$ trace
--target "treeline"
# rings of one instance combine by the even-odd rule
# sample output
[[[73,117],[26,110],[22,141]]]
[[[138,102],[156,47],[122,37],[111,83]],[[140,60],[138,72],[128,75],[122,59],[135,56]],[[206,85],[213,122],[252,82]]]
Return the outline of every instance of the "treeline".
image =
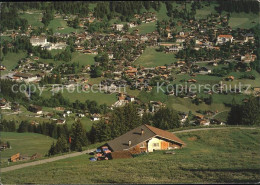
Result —
[[[220,12],[224,11],[231,12],[231,13],[234,12],[238,13],[242,12],[249,13],[251,12],[257,14],[259,13],[259,2],[256,0],[227,0],[229,1],[223,0],[219,0],[217,1],[219,5],[216,9]]]
[[[167,108],[162,108],[157,112],[153,115],[149,114],[144,114],[142,118],[138,115],[137,109],[137,105],[130,104],[120,108],[118,108],[113,111],[108,124],[104,120],[92,126],[91,130],[88,134],[88,138],[92,143],[106,141],[117,137],[143,124],[147,124],[152,125],[158,128],[165,129],[169,129],[176,128],[180,127],[180,124],[177,112],[171,109]]]
[[[39,83],[40,85],[53,84],[61,84],[61,75],[59,74],[57,75],[51,75],[47,76],[47,75],[42,78]]]
[[[136,13],[140,14],[142,9],[146,9],[148,11],[152,8],[153,8],[157,11],[159,11],[161,6],[161,2],[157,1],[113,1],[109,2],[98,2],[97,5],[94,9],[94,16],[98,18],[106,18],[109,20],[113,19],[116,15],[116,13],[119,14],[121,21],[129,21]]]
[[[231,125],[260,125],[260,97],[250,97],[247,102],[241,105],[235,103],[234,101],[229,114],[227,123]]]
[[[0,125],[0,131],[5,132],[15,132],[16,130],[16,126],[14,121],[1,120]]]
[[[1,3],[1,8],[0,17],[1,15],[0,24],[0,31],[3,32],[9,29],[9,30],[12,29],[18,30],[19,28],[20,27],[22,31],[28,30],[27,29],[28,25],[28,21],[26,19],[20,18],[18,14],[18,10],[16,6],[12,6],[14,5],[11,3]]]
[[[17,9],[24,11],[31,10],[31,9],[44,10],[48,10],[52,11],[54,10],[60,13],[65,14],[79,14],[79,16],[84,16],[88,15],[89,11],[89,2],[69,2],[65,1],[67,2],[24,2],[18,3],[20,2],[10,3],[2,3],[6,6],[12,6]]]

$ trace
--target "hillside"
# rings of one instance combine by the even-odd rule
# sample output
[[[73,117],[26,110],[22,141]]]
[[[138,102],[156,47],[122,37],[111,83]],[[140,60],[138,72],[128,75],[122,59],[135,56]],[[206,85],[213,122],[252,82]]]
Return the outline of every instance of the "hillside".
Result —
[[[121,159],[108,161],[92,162],[88,161],[89,155],[84,155],[59,161],[13,171],[1,174],[3,183],[49,183],[53,184],[70,183],[159,183],[233,183],[258,182],[260,178],[259,172],[260,168],[259,145],[260,133],[260,129],[246,129],[242,130],[234,129],[218,130],[198,131],[175,134],[187,143],[187,147],[181,150],[177,150],[175,155],[167,155],[160,151],[130,159]]]
[[[43,156],[47,153],[50,147],[50,146],[55,139],[54,139],[50,137],[39,134],[33,133],[25,133],[5,132],[1,132],[1,140],[10,142],[12,148],[1,152],[1,160],[5,160],[11,156],[17,153],[21,153],[19,154],[24,155],[30,156],[36,153],[40,153]]]

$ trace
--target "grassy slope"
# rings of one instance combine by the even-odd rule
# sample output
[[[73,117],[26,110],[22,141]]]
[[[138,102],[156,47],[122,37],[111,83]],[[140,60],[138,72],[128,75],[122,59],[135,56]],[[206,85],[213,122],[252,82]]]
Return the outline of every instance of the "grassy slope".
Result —
[[[259,14],[247,13],[232,13],[229,22],[229,26],[230,26],[234,29],[238,28],[249,29],[255,26],[259,23]]]
[[[174,59],[174,54],[166,54],[162,52],[158,52],[154,49],[156,48],[149,47],[147,48],[146,48],[144,52],[135,62],[136,65],[140,65],[146,67],[154,67],[163,65],[172,63],[176,61],[175,57]]]
[[[37,12],[33,12],[32,14],[24,13],[20,15],[20,17],[28,20],[28,24],[31,25],[33,26],[31,27],[41,27],[43,26],[43,22],[42,24],[41,19],[43,15],[41,13]]]
[[[10,142],[12,149],[7,149],[6,151],[2,151],[1,154],[1,160],[5,160],[14,154],[19,153],[23,155],[27,155],[30,156],[35,153],[37,152],[42,154],[42,156],[46,154],[50,146],[55,139],[54,139],[50,137],[39,134],[33,133],[23,133],[5,132],[1,132],[1,140],[8,141]]]
[[[64,89],[63,94],[64,97],[68,99],[72,102],[76,101],[74,100],[80,100],[78,101],[84,102],[87,100],[93,100],[97,101],[98,104],[102,104],[107,103],[105,104],[109,105],[113,104],[116,100],[116,94],[105,94],[100,92],[96,93],[90,91],[92,90],[88,90],[91,92],[77,92],[75,89],[75,92],[71,93],[68,92],[67,89]],[[42,95],[47,98],[51,96],[52,92],[48,91],[44,91]],[[96,91],[98,91],[97,89]]]
[[[130,159],[120,159],[108,161],[96,162],[89,162],[89,155],[83,155],[76,157],[49,163],[38,166],[25,168],[20,170],[13,171],[1,174],[3,183],[72,183],[165,183],[235,183],[256,182],[260,179],[259,172],[260,168],[259,141],[260,130],[250,130],[229,129],[225,130],[201,131],[175,134],[187,143],[187,147],[181,150],[177,150],[175,155],[165,155],[160,151],[139,157]]]
[[[2,74],[8,73],[9,72],[8,70],[11,70],[15,68],[18,63],[18,61],[22,58],[26,57],[26,53],[24,52],[19,51],[21,52],[17,53],[8,53],[5,57],[4,55],[4,59],[2,63],[7,69],[7,70],[3,71],[2,70]]]

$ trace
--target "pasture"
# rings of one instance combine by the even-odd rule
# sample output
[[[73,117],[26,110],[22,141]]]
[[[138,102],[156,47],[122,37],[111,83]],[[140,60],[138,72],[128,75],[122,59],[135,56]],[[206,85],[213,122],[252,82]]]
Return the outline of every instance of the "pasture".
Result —
[[[22,155],[25,155],[30,156],[36,153],[40,153],[43,156],[47,153],[52,143],[52,142],[56,140],[52,138],[51,137],[35,133],[26,133],[6,132],[1,132],[1,140],[10,142],[11,148],[4,151],[1,151],[1,161],[6,161],[12,155],[19,153]]]
[[[158,151],[130,159],[119,159],[106,161],[94,162],[89,161],[90,155],[83,155],[58,161],[8,172],[2,174],[2,182],[6,184],[15,184],[35,183],[61,184],[82,183],[86,184],[97,183],[187,183],[255,183],[259,181],[260,175],[260,159],[259,150],[260,146],[259,141],[260,137],[260,133],[259,129],[248,129],[224,128],[226,129],[216,130],[197,131],[175,134],[187,143],[187,147],[175,151],[175,155],[167,155],[162,151]]]
[[[174,63],[176,60],[175,55],[173,54],[167,54],[163,52],[158,52],[157,53],[156,48],[152,47],[147,47],[143,53],[134,63],[134,64],[139,65],[145,67],[151,67],[162,66],[162,65]]]

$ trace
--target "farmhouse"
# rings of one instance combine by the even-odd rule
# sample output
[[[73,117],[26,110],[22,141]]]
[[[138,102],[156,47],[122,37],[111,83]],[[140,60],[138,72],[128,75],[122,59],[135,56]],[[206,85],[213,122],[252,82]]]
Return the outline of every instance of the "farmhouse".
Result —
[[[181,148],[186,145],[185,144],[185,143],[172,133],[153,127],[149,125],[142,125],[112,140],[105,144],[112,152],[124,152],[128,151],[132,154],[136,154],[144,152],[152,152],[155,150],[160,150],[177,149]]]

